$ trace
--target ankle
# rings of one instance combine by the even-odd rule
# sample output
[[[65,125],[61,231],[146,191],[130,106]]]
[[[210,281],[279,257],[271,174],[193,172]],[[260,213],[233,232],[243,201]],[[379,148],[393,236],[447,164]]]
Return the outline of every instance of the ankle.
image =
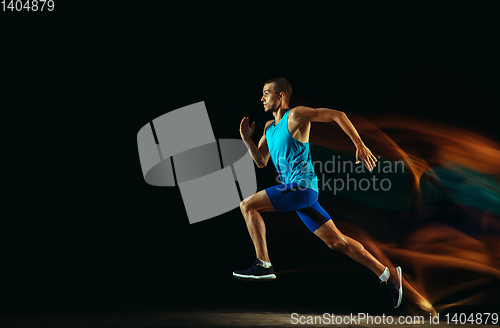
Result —
[[[268,268],[272,266],[273,265],[269,262],[262,260],[258,259],[263,267],[266,268]]]
[[[390,275],[390,273],[388,267],[385,268],[385,269],[379,277],[380,280],[384,282],[385,282],[389,279]]]

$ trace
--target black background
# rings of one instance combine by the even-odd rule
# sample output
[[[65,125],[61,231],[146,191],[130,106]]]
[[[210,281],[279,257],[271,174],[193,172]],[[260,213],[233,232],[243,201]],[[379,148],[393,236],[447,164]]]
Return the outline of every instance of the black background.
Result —
[[[448,123],[499,141],[498,124],[498,23],[492,7],[482,4],[463,6],[450,2],[437,4],[329,6],[286,8],[285,4],[263,3],[241,8],[207,5],[178,6],[125,2],[114,5],[67,4],[57,1],[54,13],[0,13],[4,43],[2,54],[2,107],[4,114],[4,213],[2,221],[2,308],[15,309],[69,308],[73,309],[148,308],[189,309],[193,308],[264,309],[279,308],[291,312],[303,309],[322,311],[382,311],[390,303],[372,274],[340,253],[323,260],[320,255],[330,253],[295,217],[265,215],[272,261],[279,270],[304,269],[267,284],[246,284],[232,278],[231,271],[248,267],[256,256],[239,209],[190,226],[177,188],[152,187],[143,181],[135,137],[141,127],[162,114],[201,100],[205,102],[216,138],[239,138],[238,125],[244,115],[257,122],[257,133],[260,137],[265,121],[271,118],[263,112],[260,100],[263,82],[277,76],[288,78],[294,88],[291,104],[333,108],[370,118],[382,114],[401,114]],[[275,184],[273,166],[257,171],[259,190]]]

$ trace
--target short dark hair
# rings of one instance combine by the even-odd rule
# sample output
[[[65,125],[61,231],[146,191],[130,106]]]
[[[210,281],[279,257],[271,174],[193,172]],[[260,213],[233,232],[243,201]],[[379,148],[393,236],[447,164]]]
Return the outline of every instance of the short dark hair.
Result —
[[[278,93],[284,92],[285,94],[285,98],[288,102],[289,101],[292,93],[292,88],[290,83],[284,78],[278,77],[280,78],[274,78],[269,80],[264,84],[273,84],[273,88],[275,92],[275,93],[280,94]]]

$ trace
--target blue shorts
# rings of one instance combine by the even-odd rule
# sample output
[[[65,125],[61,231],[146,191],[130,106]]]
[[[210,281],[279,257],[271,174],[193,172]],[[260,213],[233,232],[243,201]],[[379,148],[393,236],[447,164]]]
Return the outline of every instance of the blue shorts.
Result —
[[[296,183],[289,183],[271,187],[266,189],[265,190],[274,208],[274,212],[279,212],[296,211],[300,218],[312,233],[313,232],[326,222],[331,219],[329,215],[318,203],[318,192],[301,186]]]

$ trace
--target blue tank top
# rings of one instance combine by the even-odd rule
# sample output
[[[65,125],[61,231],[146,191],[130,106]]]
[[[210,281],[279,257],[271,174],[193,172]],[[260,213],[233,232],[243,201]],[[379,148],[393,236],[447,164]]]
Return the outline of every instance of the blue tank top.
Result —
[[[287,126],[289,109],[276,126],[274,121],[270,124],[266,131],[266,136],[269,152],[272,160],[279,174],[280,179],[282,183],[288,183],[295,182],[301,186],[312,189],[318,193],[318,179],[315,173],[311,160],[311,156],[309,146],[309,142],[305,143],[299,142],[290,134]]]

